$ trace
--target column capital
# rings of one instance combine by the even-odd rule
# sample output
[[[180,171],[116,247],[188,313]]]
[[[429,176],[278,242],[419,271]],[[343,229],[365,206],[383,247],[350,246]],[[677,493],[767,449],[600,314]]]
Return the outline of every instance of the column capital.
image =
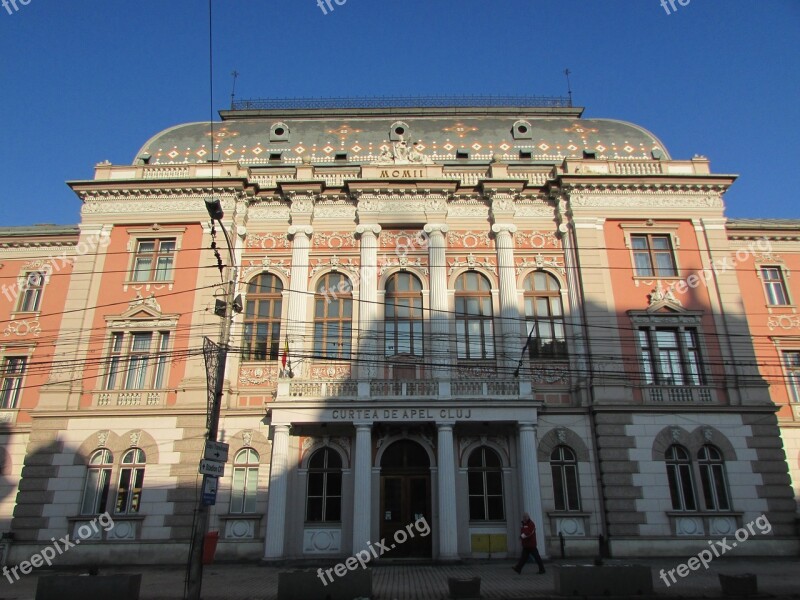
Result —
[[[520,432],[525,431],[530,431],[535,433],[537,429],[537,424],[529,422],[518,422],[518,428]]]
[[[299,234],[303,234],[310,238],[313,233],[313,227],[309,225],[303,226],[290,226],[287,230],[287,236],[291,238]]]
[[[372,234],[376,236],[382,231],[382,227],[377,224],[360,224],[355,228],[355,233],[361,236],[366,235]]]
[[[429,234],[438,233],[443,234],[449,232],[449,226],[446,224],[439,224],[429,223],[424,226],[424,231]]]
[[[447,421],[443,422],[438,422],[436,423],[438,432],[439,431],[443,431],[452,430],[455,425],[456,421]]]
[[[288,424],[277,424],[272,426],[274,427],[276,433],[279,432],[289,434],[290,432],[291,426]]]
[[[496,223],[492,225],[491,230],[496,234],[498,234],[506,232],[510,234],[514,234],[517,230],[517,226],[513,224],[504,224]]]
[[[353,425],[357,431],[371,431],[372,427],[372,423],[370,422],[354,422]]]

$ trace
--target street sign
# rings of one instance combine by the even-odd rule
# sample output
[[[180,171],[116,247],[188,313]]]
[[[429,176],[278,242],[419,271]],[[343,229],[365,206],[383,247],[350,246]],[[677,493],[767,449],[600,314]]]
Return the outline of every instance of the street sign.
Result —
[[[216,501],[218,481],[218,477],[204,476],[203,481],[202,505],[209,506],[215,505]]]
[[[227,462],[229,445],[226,443],[210,441],[206,441],[204,455],[204,459],[223,463]]]
[[[208,475],[216,477],[220,477],[224,476],[224,472],[225,464],[220,462],[213,461],[207,460],[201,460],[199,466],[199,473],[204,475]]]

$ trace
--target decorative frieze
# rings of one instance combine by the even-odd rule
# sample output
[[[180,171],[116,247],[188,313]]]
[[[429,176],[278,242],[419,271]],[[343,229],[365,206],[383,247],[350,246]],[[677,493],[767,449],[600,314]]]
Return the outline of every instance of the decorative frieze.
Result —
[[[311,371],[310,378],[313,380],[346,380],[351,378],[351,365],[324,365],[322,366],[312,366],[310,370]]]
[[[267,250],[273,250],[281,248],[287,249],[291,246],[285,233],[264,233],[262,234],[248,234],[245,246],[248,248],[257,248]]]
[[[258,366],[254,367],[246,366],[240,368],[239,377],[239,384],[255,386],[269,385],[273,386],[277,384],[278,376],[278,370],[277,366],[267,365],[269,366]]]
[[[557,254],[545,254],[539,253],[533,257],[527,256],[521,258],[519,257],[515,258],[516,272],[518,276],[523,272],[530,269],[551,269],[563,275],[567,274],[563,255]]]
[[[776,329],[790,330],[800,328],[800,315],[794,314],[786,314],[784,315],[772,315],[768,317],[767,324],[768,328],[772,331]]]
[[[357,241],[353,232],[344,232],[332,231],[330,232],[319,232],[314,235],[313,245],[318,248],[322,247],[331,249],[350,248],[355,248],[357,245]]]
[[[254,274],[265,271],[277,271],[288,277],[290,276],[290,270],[285,259],[275,260],[267,256],[260,261],[252,260],[248,261],[249,266],[244,268],[241,272],[239,278],[240,282],[246,283]]]
[[[452,275],[456,270],[465,267],[472,269],[479,267],[486,269],[496,275],[497,274],[496,261],[496,257],[477,257],[472,253],[471,253],[465,257],[461,256],[456,257],[448,262],[449,267],[448,275]]]
[[[4,331],[4,335],[7,337],[14,335],[21,337],[31,335],[38,338],[41,332],[40,322],[37,320],[15,320],[8,323]]]
[[[310,267],[309,277],[312,277],[319,272],[327,269],[333,271],[345,271],[357,278],[359,277],[359,262],[358,258],[340,258],[336,254],[327,259],[312,259],[310,263]]]
[[[448,246],[456,248],[475,248],[480,247],[489,249],[493,247],[493,241],[490,237],[487,231],[454,231],[448,231],[447,238]]]
[[[541,249],[548,248],[559,249],[562,247],[561,242],[554,232],[550,231],[528,231],[521,230],[515,236],[516,248],[526,248]]]

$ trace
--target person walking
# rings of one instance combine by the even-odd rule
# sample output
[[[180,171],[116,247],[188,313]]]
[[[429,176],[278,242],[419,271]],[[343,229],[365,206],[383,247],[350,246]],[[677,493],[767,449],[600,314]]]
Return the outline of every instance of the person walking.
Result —
[[[522,516],[521,534],[522,546],[522,551],[518,563],[511,568],[519,574],[530,556],[533,556],[539,568],[538,574],[544,574],[545,570],[543,562],[537,547],[536,532],[536,528],[534,523],[530,518],[529,514],[526,511]]]

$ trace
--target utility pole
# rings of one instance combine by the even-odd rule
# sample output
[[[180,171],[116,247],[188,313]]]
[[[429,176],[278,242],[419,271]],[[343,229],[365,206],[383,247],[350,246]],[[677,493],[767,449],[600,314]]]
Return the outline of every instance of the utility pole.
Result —
[[[236,276],[237,271],[231,239],[222,221],[224,214],[220,201],[216,198],[205,198],[206,208],[211,219],[218,222],[223,232],[228,250],[229,262],[227,271],[228,277],[225,289],[224,300],[216,300],[215,313],[222,317],[218,344],[205,340],[204,353],[209,353],[206,357],[206,367],[209,375],[213,372],[213,393],[209,385],[209,404],[207,414],[207,441],[217,442],[220,412],[232,320],[234,315],[242,311],[241,300],[235,296]],[[187,600],[200,600],[203,569],[203,548],[205,537],[208,531],[209,512],[207,503],[202,501],[196,509],[190,551],[187,579]],[[214,241],[212,247],[216,253],[219,269],[223,272],[223,265]],[[214,476],[203,475],[203,488],[205,492],[207,479]]]

